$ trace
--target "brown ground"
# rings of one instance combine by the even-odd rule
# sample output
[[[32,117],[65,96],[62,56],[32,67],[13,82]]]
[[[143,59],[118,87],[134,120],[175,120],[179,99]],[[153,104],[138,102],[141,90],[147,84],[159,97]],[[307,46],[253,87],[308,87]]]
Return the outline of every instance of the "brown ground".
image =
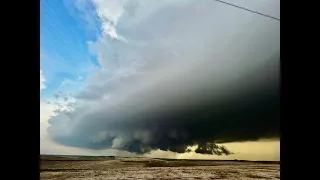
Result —
[[[74,179],[91,180],[108,179],[112,180],[121,179],[125,180],[136,179],[202,179],[280,179],[280,165],[276,162],[258,162],[236,161],[206,161],[184,160],[171,160],[142,158],[128,158],[84,157],[60,156],[40,156],[40,179],[61,179],[76,180]]]

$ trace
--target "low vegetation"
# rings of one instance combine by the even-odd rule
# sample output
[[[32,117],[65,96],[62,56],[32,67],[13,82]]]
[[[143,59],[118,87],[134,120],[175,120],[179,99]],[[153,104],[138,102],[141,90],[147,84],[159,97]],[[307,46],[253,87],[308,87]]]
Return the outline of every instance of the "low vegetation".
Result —
[[[267,164],[265,163],[242,161],[225,161],[203,160],[187,160],[140,158],[95,157],[67,156],[40,156],[40,180],[53,179],[61,180],[64,179],[84,179],[88,180],[109,179],[121,179],[125,180],[130,179],[211,179],[280,179],[280,165],[276,162]]]

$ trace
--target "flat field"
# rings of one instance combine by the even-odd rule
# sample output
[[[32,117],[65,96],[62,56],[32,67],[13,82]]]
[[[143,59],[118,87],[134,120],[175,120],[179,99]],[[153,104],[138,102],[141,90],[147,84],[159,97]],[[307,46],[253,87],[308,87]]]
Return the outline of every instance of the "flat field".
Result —
[[[186,160],[164,159],[138,158],[99,157],[77,156],[63,156],[41,155],[40,158],[40,179],[43,180],[52,179],[63,180],[74,180],[78,179],[87,180],[110,180],[151,179],[161,179],[159,180],[170,179],[184,180],[193,179],[276,179],[280,179],[280,166],[279,162],[261,162],[239,161],[226,161],[204,160]]]

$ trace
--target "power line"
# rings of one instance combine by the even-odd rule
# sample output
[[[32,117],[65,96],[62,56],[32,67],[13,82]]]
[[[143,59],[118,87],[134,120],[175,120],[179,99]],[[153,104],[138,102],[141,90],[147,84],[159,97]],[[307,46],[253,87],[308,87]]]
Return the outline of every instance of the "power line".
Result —
[[[219,0],[215,0],[215,1],[229,5],[235,7],[245,10],[250,12],[264,16],[270,18],[280,21],[280,19],[272,16],[268,15],[255,11],[242,7],[236,5],[226,2]]]

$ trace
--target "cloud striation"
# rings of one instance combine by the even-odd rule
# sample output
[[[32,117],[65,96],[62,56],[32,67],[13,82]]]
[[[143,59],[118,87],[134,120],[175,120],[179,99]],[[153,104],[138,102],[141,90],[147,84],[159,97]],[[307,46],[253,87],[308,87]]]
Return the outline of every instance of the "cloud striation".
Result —
[[[94,149],[104,149],[113,148],[138,153],[147,153],[154,149],[167,150],[179,153],[189,152],[188,146],[199,145],[195,152],[205,154],[227,155],[232,153],[222,146],[217,146],[216,143],[256,140],[263,138],[279,138],[280,100],[279,89],[280,23],[270,19],[208,0],[200,1],[165,1],[161,4],[157,1],[115,1],[107,6],[105,2],[96,0],[94,4],[98,11],[104,29],[107,23],[113,33],[103,31],[96,42],[88,43],[98,59],[101,68],[88,78],[86,87],[75,95],[77,101],[73,111],[63,112],[51,118],[48,131],[53,140],[63,145]],[[107,9],[114,5],[115,16]]]

